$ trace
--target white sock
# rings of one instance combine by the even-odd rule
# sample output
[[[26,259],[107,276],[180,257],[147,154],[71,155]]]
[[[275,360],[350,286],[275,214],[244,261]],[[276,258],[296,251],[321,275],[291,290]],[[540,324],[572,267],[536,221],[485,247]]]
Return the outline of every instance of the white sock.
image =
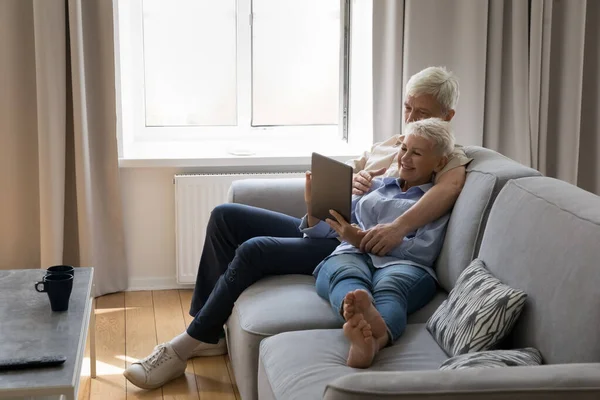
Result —
[[[183,332],[183,333],[177,336],[170,341],[171,346],[175,352],[182,360],[187,361],[193,351],[201,342],[190,336],[187,332]]]

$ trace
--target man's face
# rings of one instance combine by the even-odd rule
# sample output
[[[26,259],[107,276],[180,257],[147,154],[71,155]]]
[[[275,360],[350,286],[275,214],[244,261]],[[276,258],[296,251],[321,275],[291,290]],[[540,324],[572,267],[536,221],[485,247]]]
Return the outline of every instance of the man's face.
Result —
[[[454,109],[444,113],[442,108],[432,95],[426,94],[417,96],[408,96],[404,104],[404,119],[406,123],[412,122],[428,118],[436,117],[446,121],[450,121],[454,115]]]

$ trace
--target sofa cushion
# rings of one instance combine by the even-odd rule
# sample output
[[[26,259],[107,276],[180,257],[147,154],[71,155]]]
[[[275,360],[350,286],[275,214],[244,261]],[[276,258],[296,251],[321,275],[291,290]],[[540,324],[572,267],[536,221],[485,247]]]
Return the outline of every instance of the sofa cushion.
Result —
[[[315,280],[313,276],[293,275],[267,277],[246,289],[238,299],[235,306],[244,330],[263,336],[268,336],[282,332],[308,329],[316,329],[337,328],[341,327],[342,323],[332,310],[329,302],[318,296],[315,289]]]
[[[444,302],[427,322],[427,329],[449,356],[454,356],[467,353],[493,349],[511,330],[522,311],[527,295],[522,291],[513,289],[502,283],[488,272],[482,262],[476,258],[461,274],[456,285]]]
[[[478,352],[465,354],[453,357],[445,361],[440,367],[441,370],[468,369],[471,368],[490,368],[516,366],[532,366],[542,364],[542,357],[539,351],[534,348],[524,348],[526,349],[503,350],[497,350]]]
[[[326,385],[336,378],[360,371],[346,366],[346,360],[349,349],[349,342],[344,336],[342,330],[314,330],[283,333],[263,340],[260,347],[259,386],[259,397],[290,400],[295,399],[309,400],[322,398]],[[383,349],[376,357],[369,371],[408,371],[436,369],[447,357],[427,332],[424,324],[408,325],[403,335],[393,346]]]
[[[509,286],[523,290],[528,294],[526,307],[514,328],[507,345],[512,348],[535,347],[543,354],[546,363],[580,363],[600,361],[600,244],[600,197],[569,184],[552,178],[526,178],[509,182],[498,197],[491,212],[479,255],[491,273]]]
[[[441,286],[448,292],[452,289],[459,275],[477,255],[486,224],[488,215],[496,196],[508,180],[516,178],[541,175],[538,171],[524,166],[494,151],[476,146],[465,146],[465,154],[474,160],[468,165],[466,182],[460,196],[455,204],[449,221],[443,246],[436,263],[436,272]]]

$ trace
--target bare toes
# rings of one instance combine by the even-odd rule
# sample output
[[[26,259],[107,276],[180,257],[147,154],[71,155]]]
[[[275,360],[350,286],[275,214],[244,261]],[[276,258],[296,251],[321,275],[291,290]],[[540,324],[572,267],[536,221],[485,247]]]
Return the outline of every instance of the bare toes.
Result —
[[[361,314],[354,314],[347,322],[351,327],[356,328],[359,324],[361,321],[365,321],[363,315]]]
[[[366,328],[368,324],[365,319],[361,319],[356,327],[358,329],[362,330]]]
[[[372,329],[370,324],[365,321],[365,323],[363,327],[363,331],[367,331],[372,332]]]

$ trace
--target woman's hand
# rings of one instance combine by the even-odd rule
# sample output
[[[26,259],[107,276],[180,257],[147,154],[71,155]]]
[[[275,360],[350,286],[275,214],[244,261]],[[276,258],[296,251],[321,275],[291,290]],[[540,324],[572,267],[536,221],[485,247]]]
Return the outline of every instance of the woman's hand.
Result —
[[[319,223],[319,219],[315,218],[312,214],[312,176],[311,171],[306,171],[305,176],[305,187],[304,196],[307,209],[307,222],[309,228],[316,225]]]
[[[307,206],[307,208],[310,207],[312,198],[312,174],[310,170],[305,172],[305,189],[304,194],[305,202]]]
[[[360,247],[361,240],[366,234],[366,232],[357,227],[353,226],[346,221],[343,216],[342,216],[334,210],[330,210],[330,214],[335,218],[335,221],[329,218],[325,221],[335,230],[341,239],[345,241],[358,248]]]

